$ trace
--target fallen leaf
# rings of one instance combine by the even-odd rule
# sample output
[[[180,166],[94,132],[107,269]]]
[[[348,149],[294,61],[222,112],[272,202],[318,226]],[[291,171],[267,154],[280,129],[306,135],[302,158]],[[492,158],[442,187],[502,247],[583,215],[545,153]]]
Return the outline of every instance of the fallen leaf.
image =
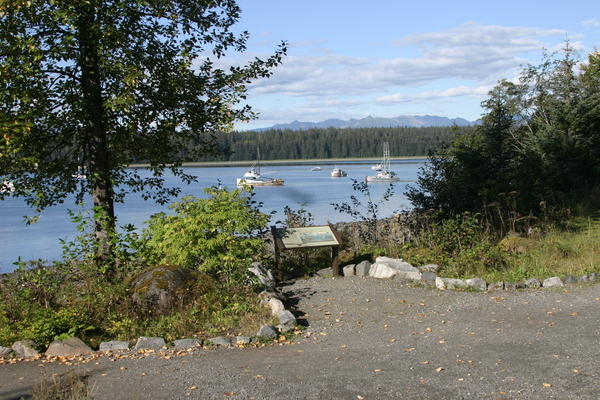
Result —
[[[435,370],[438,372],[440,372],[444,370],[444,368],[442,367],[440,367]]]
[[[546,383],[541,384],[545,387],[550,387],[553,385],[548,383]]]

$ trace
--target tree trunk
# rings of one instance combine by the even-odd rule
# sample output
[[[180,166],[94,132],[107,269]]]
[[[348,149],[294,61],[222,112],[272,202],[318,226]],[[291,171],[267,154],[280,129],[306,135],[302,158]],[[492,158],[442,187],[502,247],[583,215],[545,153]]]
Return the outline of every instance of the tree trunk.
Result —
[[[87,150],[89,157],[89,177],[92,181],[92,200],[94,208],[95,236],[97,243],[96,258],[98,262],[104,263],[110,262],[112,248],[110,237],[115,228],[115,221],[113,191],[112,182],[110,176],[110,167],[106,128],[104,124],[104,112],[98,52],[99,46],[99,39],[96,22],[95,9],[93,5],[87,4],[80,8],[79,27],[79,37],[81,80],[83,99],[83,109],[85,113],[85,130]]]

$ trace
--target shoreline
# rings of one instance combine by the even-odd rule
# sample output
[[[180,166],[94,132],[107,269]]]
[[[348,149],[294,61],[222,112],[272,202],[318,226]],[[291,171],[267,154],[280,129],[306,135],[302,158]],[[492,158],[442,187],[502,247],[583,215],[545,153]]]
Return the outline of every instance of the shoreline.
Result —
[[[381,157],[368,157],[364,158],[318,159],[279,160],[261,160],[261,163],[266,164],[272,164],[283,165],[323,163],[328,164],[337,164],[341,165],[348,164],[359,161],[370,161],[377,162],[381,160]],[[248,160],[246,161],[217,161],[195,162],[186,163],[182,164],[182,167],[204,167],[227,166],[245,166],[254,162],[256,160]],[[390,161],[399,160],[412,160],[427,159],[427,156],[410,156],[408,157],[391,157]],[[144,168],[149,166],[149,164],[142,164],[131,164],[128,168]]]

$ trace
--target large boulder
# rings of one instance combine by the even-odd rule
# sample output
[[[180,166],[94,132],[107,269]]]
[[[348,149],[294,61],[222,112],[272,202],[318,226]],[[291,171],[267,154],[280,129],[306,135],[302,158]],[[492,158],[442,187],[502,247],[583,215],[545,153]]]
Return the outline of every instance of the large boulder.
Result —
[[[376,278],[391,278],[393,277],[397,278],[410,279],[416,281],[421,280],[421,272],[410,264],[400,259],[394,259],[386,257],[377,257],[376,262],[370,267],[369,276]]]
[[[62,341],[60,340],[56,340],[51,343],[45,353],[46,357],[59,356],[72,356],[86,354],[91,353],[92,349],[80,339],[75,337],[71,337]]]
[[[30,358],[32,357],[36,357],[40,354],[37,350],[37,345],[34,341],[30,340],[21,340],[23,341],[18,341],[12,344],[11,349],[20,357]]]
[[[177,301],[185,300],[192,287],[198,279],[198,275],[193,271],[173,265],[164,264],[150,268],[136,275],[131,282],[131,286],[133,289],[133,298],[137,303],[153,309],[153,311],[160,313],[173,307]]]

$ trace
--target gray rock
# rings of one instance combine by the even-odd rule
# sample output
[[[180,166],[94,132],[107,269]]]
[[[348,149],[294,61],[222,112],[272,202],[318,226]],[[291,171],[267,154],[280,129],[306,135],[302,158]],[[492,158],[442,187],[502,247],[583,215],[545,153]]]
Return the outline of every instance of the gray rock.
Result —
[[[356,276],[362,276],[360,277],[369,276],[371,266],[371,262],[365,260],[357,264],[355,268],[355,272]]]
[[[464,288],[467,286],[465,282],[465,281],[459,279],[451,278],[442,278],[443,283],[444,282],[446,289],[451,289]]]
[[[243,345],[252,343],[252,339],[250,337],[244,336],[237,336],[235,340],[235,343],[239,345]]]
[[[578,280],[577,279],[575,276],[569,274],[564,277],[563,282],[565,284],[572,284],[577,283]]]
[[[213,344],[223,346],[230,346],[232,343],[230,339],[226,337],[221,336],[219,337],[214,337],[207,340]]]
[[[369,276],[376,278],[382,278],[382,279],[395,277],[402,279],[408,279],[416,281],[421,280],[421,272],[410,264],[400,259],[394,259],[386,257],[377,257],[376,262],[370,267]]]
[[[422,272],[420,282],[432,285],[436,285],[435,284],[437,278],[437,276],[435,273],[427,271],[423,271],[425,272]]]
[[[524,283],[527,288],[539,288],[543,285],[542,284],[538,279],[532,278],[533,279],[529,279],[526,281]]]
[[[150,268],[135,276],[132,280],[131,286],[133,289],[133,300],[149,309],[157,308],[159,312],[165,310],[172,308],[176,303],[186,299],[185,294],[189,292],[188,289],[197,279],[196,273],[187,269],[175,266],[165,264]]]
[[[173,346],[173,348],[178,349],[187,349],[191,348],[200,347],[203,345],[203,340],[196,338],[184,338],[186,339],[181,339],[175,340],[172,342]]]
[[[493,282],[495,283],[490,283],[488,286],[488,291],[495,291],[504,290],[504,282]]]
[[[519,283],[511,282],[509,283],[505,283],[504,285],[504,289],[507,290],[513,290],[522,289],[526,288],[526,285],[523,283]]]
[[[34,341],[30,340],[21,340],[23,341],[18,341],[13,344],[11,348],[18,356],[27,358],[39,356],[39,352],[36,349],[37,345]]]
[[[487,283],[483,278],[477,277],[475,278],[467,279],[465,282],[467,286],[474,288],[481,291],[486,291],[487,289]]]
[[[12,350],[9,348],[2,346],[0,346],[0,357],[8,357],[10,354]]]
[[[60,340],[56,340],[51,343],[45,353],[46,357],[61,356],[73,356],[77,355],[88,354],[92,352],[92,349],[82,341],[76,337],[72,337],[62,341]]]
[[[417,267],[418,270],[423,273],[425,272],[436,273],[439,271],[439,265],[435,264],[428,264],[423,266]]]
[[[272,289],[266,290],[260,293],[259,296],[261,306],[267,306],[272,298],[278,299],[283,302],[284,300],[285,302],[285,297],[281,292],[280,290],[275,288],[276,289]]]
[[[129,342],[127,341],[110,341],[108,342],[104,342],[100,343],[99,347],[99,351],[118,351],[129,350]]]
[[[282,301],[276,298],[271,298],[269,301],[269,306],[271,310],[271,315],[277,315],[277,314],[285,309],[284,305]]]
[[[545,288],[560,287],[564,287],[564,284],[560,278],[556,277],[552,277],[544,280],[542,286]]]
[[[270,270],[266,268],[259,262],[253,262],[251,268],[247,269],[254,274],[258,279],[261,284],[268,288],[273,288],[276,286],[276,282]]]
[[[444,281],[441,277],[436,277],[435,281],[435,285],[437,289],[441,290],[445,290],[446,289],[446,285]]]
[[[343,276],[352,276],[356,275],[355,268],[356,268],[356,264],[350,264],[343,267]]]
[[[153,349],[157,350],[162,349],[166,347],[166,343],[164,339],[160,337],[140,337],[137,341],[135,347],[136,350],[145,349]]]
[[[577,281],[578,282],[590,282],[590,279],[588,275],[583,275],[583,276],[578,278]]]
[[[333,276],[333,269],[330,267],[326,268],[324,268],[314,273],[314,276],[325,277],[329,276]]]
[[[279,327],[283,333],[294,329],[297,323],[295,316],[288,310],[281,310],[277,315],[278,318],[280,323]]]
[[[274,326],[270,325],[262,325],[257,333],[256,337],[263,338],[269,340],[271,340],[276,339],[278,335],[278,331],[277,330]]]
[[[589,280],[592,282],[594,282],[598,280],[598,276],[600,276],[595,272],[590,275],[589,276]]]

